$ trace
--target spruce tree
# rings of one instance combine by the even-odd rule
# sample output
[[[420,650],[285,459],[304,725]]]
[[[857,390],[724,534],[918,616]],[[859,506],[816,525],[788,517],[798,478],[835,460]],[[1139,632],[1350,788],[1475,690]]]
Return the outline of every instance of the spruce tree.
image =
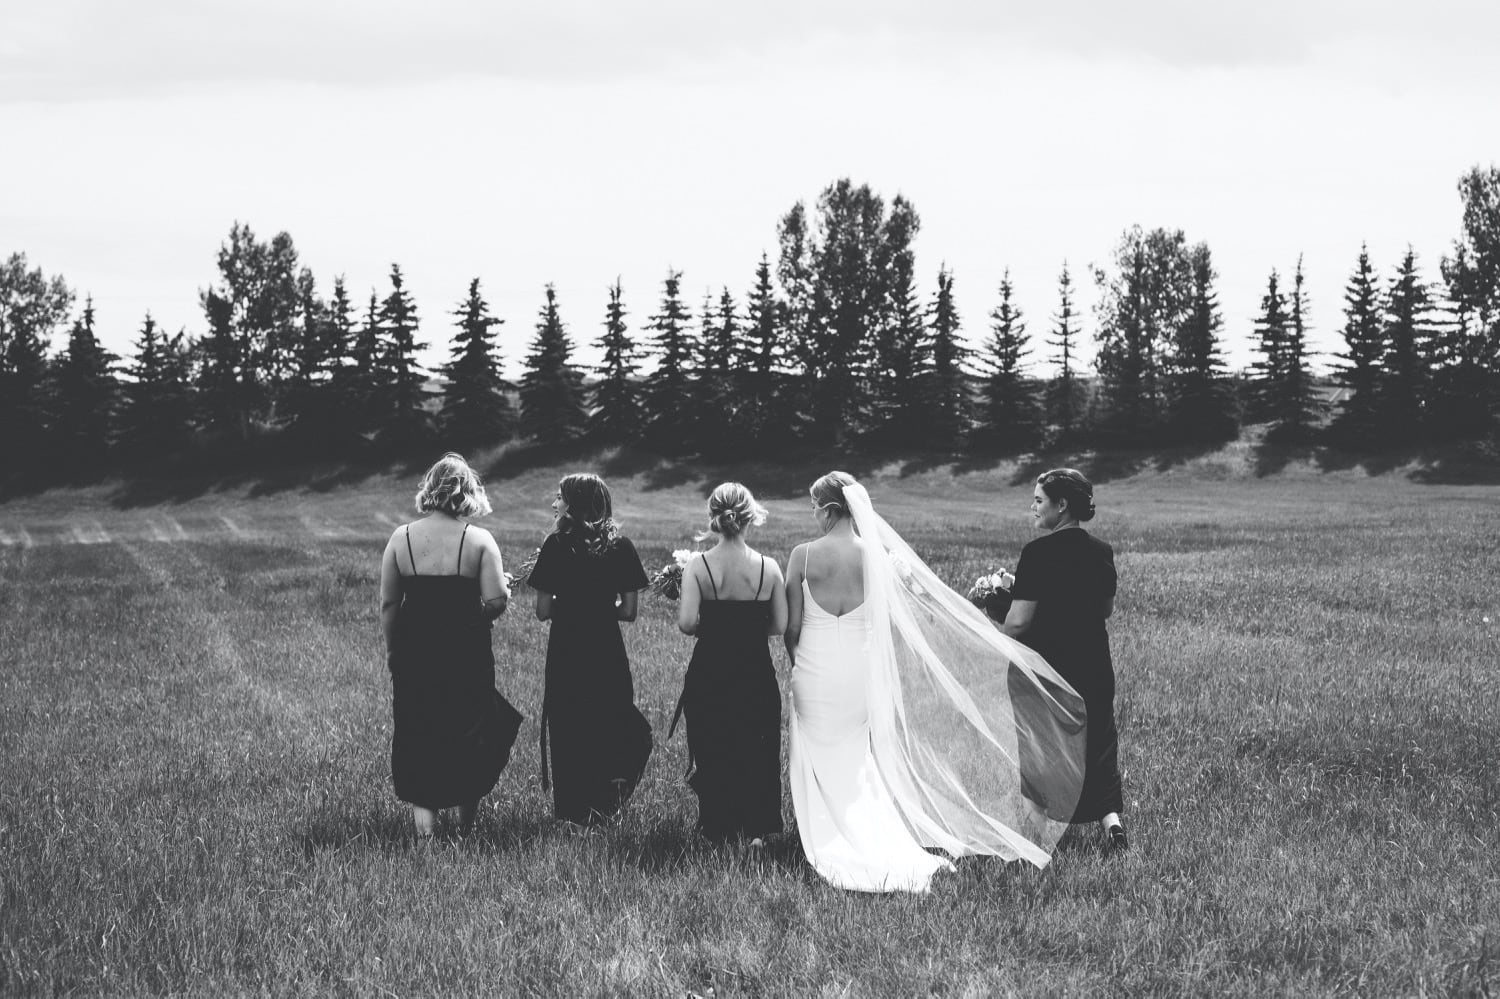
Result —
[[[944,266],[938,273],[937,290],[930,312],[930,326],[932,337],[932,368],[928,393],[929,419],[926,429],[927,439],[948,452],[958,449],[967,437],[971,410],[968,376],[964,366],[970,352],[962,342],[959,331],[961,323],[953,296],[953,275]]]
[[[389,392],[389,373],[384,363],[384,341],[378,295],[371,290],[364,319],[355,332],[347,369],[347,397],[354,432],[368,440],[373,439],[383,427],[388,408]]]
[[[713,442],[722,447],[735,445],[739,442],[731,438],[737,421],[738,393],[734,380],[739,344],[739,321],[733,299],[726,287],[716,304],[710,293],[705,293],[699,326],[700,361],[697,388],[696,408],[699,414],[697,424],[702,440]]]
[[[984,372],[983,405],[975,436],[976,442],[985,447],[1013,452],[1027,449],[1036,443],[1038,427],[1037,401],[1031,381],[1025,374],[1026,357],[1030,352],[1022,310],[1013,302],[1013,287],[1008,269],[1004,272],[999,288],[1000,302],[990,314],[991,328],[981,361]]]
[[[1273,267],[1268,279],[1266,292],[1261,301],[1261,312],[1254,325],[1256,340],[1255,348],[1261,357],[1252,364],[1253,416],[1258,420],[1275,420],[1287,366],[1286,349],[1289,323],[1285,298],[1281,292],[1279,275]]]
[[[296,277],[297,302],[298,306],[295,335],[291,339],[289,374],[284,381],[278,406],[280,417],[294,419],[297,433],[303,442],[321,448],[328,446],[327,434],[334,411],[329,387],[333,364],[330,354],[333,337],[328,306],[317,293],[315,280],[310,270],[303,268]]]
[[[602,358],[596,372],[598,379],[592,392],[592,408],[587,425],[587,434],[592,439],[608,443],[634,443],[638,441],[644,423],[641,412],[642,386],[639,381],[640,353],[627,328],[621,283],[619,277],[609,289],[603,332],[595,343]]]
[[[1385,305],[1385,354],[1382,375],[1378,383],[1377,395],[1381,413],[1382,433],[1387,440],[1409,442],[1422,436],[1423,412],[1428,395],[1435,338],[1432,320],[1432,301],[1427,285],[1418,272],[1415,252],[1409,248],[1390,284]]]
[[[1377,390],[1386,351],[1381,294],[1366,246],[1362,245],[1356,266],[1345,288],[1344,324],[1341,330],[1346,350],[1335,357],[1343,363],[1335,369],[1342,388],[1339,413],[1330,429],[1331,435],[1340,442],[1358,448],[1370,448],[1379,440],[1380,426]]]
[[[63,454],[82,468],[97,472],[97,464],[106,457],[113,432],[118,390],[113,364],[119,359],[101,346],[95,333],[95,311],[90,297],[72,327],[67,348],[55,364],[53,386],[53,418],[57,441]]]
[[[495,342],[498,327],[504,320],[490,316],[488,305],[481,294],[479,278],[474,278],[469,286],[467,297],[455,308],[458,330],[453,339],[450,361],[442,368],[446,383],[439,420],[445,439],[460,448],[496,444],[510,437],[514,424],[510,401],[506,393],[507,385],[501,373],[501,361]]]
[[[327,336],[327,354],[326,417],[328,423],[330,444],[334,447],[345,447],[349,437],[363,428],[360,416],[360,399],[356,384],[354,359],[357,333],[353,317],[353,308],[343,276],[335,278],[327,309],[325,332]]]
[[[1207,245],[1200,243],[1193,250],[1193,290],[1189,314],[1177,338],[1168,390],[1168,417],[1174,436],[1179,440],[1197,443],[1214,443],[1234,438],[1238,428],[1233,395],[1229,387],[1220,347],[1221,316],[1214,287],[1216,276]]]
[[[1053,444],[1065,445],[1071,444],[1077,432],[1084,410],[1084,390],[1077,373],[1077,339],[1079,332],[1073,300],[1073,282],[1065,260],[1059,279],[1059,306],[1053,317],[1053,328],[1046,344],[1055,352],[1048,358],[1056,367],[1056,374],[1048,383],[1045,396],[1047,421],[1053,430]]]
[[[1319,409],[1308,358],[1307,341],[1308,304],[1302,260],[1299,256],[1295,272],[1282,359],[1282,382],[1277,391],[1277,411],[1273,433],[1282,440],[1304,442],[1310,439]]]
[[[426,408],[426,376],[416,357],[427,345],[416,340],[419,326],[415,303],[405,284],[399,265],[392,263],[390,278],[392,288],[381,304],[379,318],[383,340],[381,362],[388,391],[382,431],[387,440],[399,446],[423,440],[430,434],[431,420]]]
[[[559,314],[554,286],[548,284],[545,291],[547,301],[539,314],[535,337],[526,360],[520,391],[521,410],[520,427],[522,435],[541,445],[558,445],[571,442],[581,437],[585,430],[587,415],[584,405],[583,375],[571,362],[572,346]]]
[[[660,310],[651,316],[647,328],[652,331],[653,346],[659,361],[646,392],[647,438],[656,446],[670,453],[682,453],[690,450],[698,441],[693,422],[693,410],[698,390],[698,374],[695,363],[700,351],[680,296],[681,272],[670,271],[664,282]]]
[[[764,252],[756,270],[755,282],[747,301],[743,345],[740,368],[743,373],[743,407],[741,411],[741,428],[746,438],[762,447],[773,447],[789,438],[792,428],[782,408],[779,382],[787,354],[782,342],[785,330],[781,305],[775,294],[768,257]]]
[[[134,345],[134,356],[126,371],[130,379],[124,386],[124,402],[119,425],[120,442],[125,451],[137,460],[151,462],[176,453],[190,437],[193,402],[190,390],[189,354],[183,332],[169,338],[159,330],[152,316],[148,312]]]

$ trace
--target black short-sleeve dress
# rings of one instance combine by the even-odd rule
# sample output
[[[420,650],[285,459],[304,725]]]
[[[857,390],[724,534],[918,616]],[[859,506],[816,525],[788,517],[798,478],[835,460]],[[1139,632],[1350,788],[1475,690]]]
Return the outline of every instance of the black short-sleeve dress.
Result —
[[[1087,712],[1087,764],[1083,792],[1072,821],[1095,821],[1112,812],[1123,812],[1121,780],[1118,759],[1118,736],[1114,714],[1115,679],[1104,612],[1107,601],[1116,594],[1117,578],[1111,547],[1080,528],[1064,528],[1036,538],[1024,547],[1016,569],[1012,598],[1037,602],[1031,626],[1019,638],[1040,654],[1083,697]]]
[[[547,653],[540,739],[544,786],[551,785],[556,817],[585,825],[616,814],[641,778],[652,744],[650,725],[634,705],[632,677],[616,610],[618,594],[644,589],[650,583],[632,543],[622,535],[601,554],[595,554],[573,536],[555,533],[545,540],[529,578],[529,586],[553,596]]]

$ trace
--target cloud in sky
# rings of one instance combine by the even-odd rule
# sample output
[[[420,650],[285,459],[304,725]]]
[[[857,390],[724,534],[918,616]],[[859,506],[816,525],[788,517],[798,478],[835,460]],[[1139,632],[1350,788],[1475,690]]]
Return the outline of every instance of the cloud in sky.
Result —
[[[1500,5],[1486,0],[1434,0],[1419,7],[1392,0],[1284,0],[1223,4],[1170,0],[1126,4],[1113,0],[1075,0],[1067,4],[934,0],[921,4],[892,0],[826,3],[773,0],[755,5],[706,4],[696,0],[627,4],[609,0],[564,0],[543,4],[497,4],[475,0],[450,0],[421,4],[388,0],[261,0],[253,4],[174,0],[56,0],[22,5],[9,0],[0,52],[0,100],[76,100],[272,82],[385,85],[468,77],[586,81],[661,73],[676,66],[708,66],[820,42],[858,48],[873,36],[905,38],[926,59],[957,48],[1049,50],[1071,56],[1150,60],[1181,67],[1232,67],[1303,63],[1321,50],[1355,47],[1407,50],[1450,73],[1486,73],[1488,40],[1500,36]]]

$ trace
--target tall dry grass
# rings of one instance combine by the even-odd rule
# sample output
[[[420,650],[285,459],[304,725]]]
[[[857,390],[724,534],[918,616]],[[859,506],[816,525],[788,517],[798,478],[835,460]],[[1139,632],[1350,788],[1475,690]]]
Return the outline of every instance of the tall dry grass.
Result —
[[[0,507],[0,528],[29,524],[35,547],[0,547],[0,989],[8,994],[163,993],[619,995],[1212,994],[1484,994],[1495,988],[1500,902],[1496,863],[1500,710],[1500,491],[1333,477],[1215,483],[1151,475],[1102,485],[1096,533],[1115,544],[1122,582],[1113,631],[1132,852],[1109,858],[1088,829],[1070,836],[1046,871],[968,859],[927,897],[852,895],[825,886],[803,866],[794,836],[764,852],[707,846],[694,837],[682,739],[660,743],[632,807],[616,826],[584,835],[556,826],[538,780],[535,724],[546,631],[518,604],[495,629],[502,689],[532,717],[472,839],[416,844],[388,784],[389,692],[373,603],[377,560],[387,530],[373,514],[401,517],[407,484],[382,481],[327,495],[209,496],[173,507],[118,511],[84,493]],[[962,584],[990,565],[1009,564],[1027,536],[1027,488],[989,476],[872,476],[874,500],[943,577]],[[690,647],[659,600],[627,632],[641,706],[663,739]],[[628,529],[649,561],[663,560],[698,527],[699,483],[654,490],[626,481],[616,493]],[[493,526],[508,556],[519,558],[540,540],[553,473],[545,470],[497,485]],[[811,531],[804,499],[778,496],[758,545],[779,557]],[[99,524],[109,543],[57,544],[75,515]],[[160,541],[143,523],[182,523],[187,540]]]

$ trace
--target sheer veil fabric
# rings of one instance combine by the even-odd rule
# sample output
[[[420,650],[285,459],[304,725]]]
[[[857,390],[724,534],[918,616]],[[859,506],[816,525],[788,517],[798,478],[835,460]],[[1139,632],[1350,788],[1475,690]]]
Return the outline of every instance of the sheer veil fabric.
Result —
[[[855,529],[865,546],[864,571],[865,597],[871,615],[868,684],[870,754],[905,823],[921,846],[939,848],[952,856],[990,855],[1044,866],[1070,821],[1081,795],[1086,757],[1086,717],[1083,699],[1033,650],[1000,632],[979,609],[943,583],[873,508],[865,488],[852,483],[843,489]]]

